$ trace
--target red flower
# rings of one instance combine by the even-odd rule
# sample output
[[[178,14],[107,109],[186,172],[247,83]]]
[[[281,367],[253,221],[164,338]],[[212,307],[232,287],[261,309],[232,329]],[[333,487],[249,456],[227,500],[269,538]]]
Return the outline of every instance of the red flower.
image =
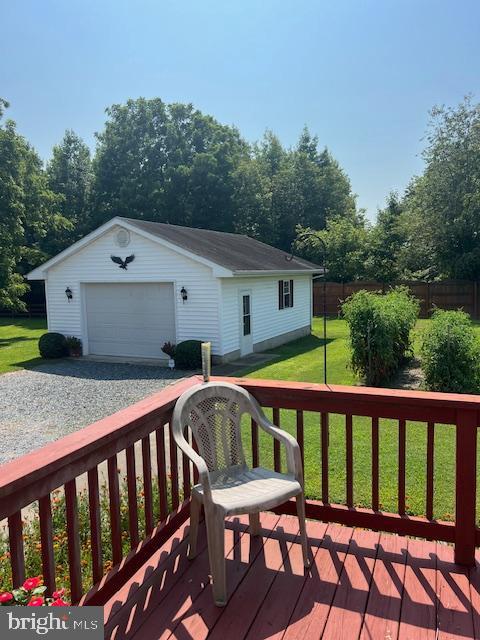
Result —
[[[58,598],[51,603],[51,606],[69,606],[69,604],[64,601],[60,598]]]
[[[0,603],[10,602],[13,598],[13,595],[9,592],[4,592],[0,594]]]
[[[32,577],[34,578],[28,578],[23,584],[23,588],[28,591],[32,590],[40,586],[41,582],[40,578],[36,577]]]
[[[42,606],[44,603],[44,598],[42,597],[36,597],[31,599],[27,606]]]
[[[65,593],[65,589],[63,588],[53,592],[52,595],[53,599],[58,600],[56,599],[61,599]]]

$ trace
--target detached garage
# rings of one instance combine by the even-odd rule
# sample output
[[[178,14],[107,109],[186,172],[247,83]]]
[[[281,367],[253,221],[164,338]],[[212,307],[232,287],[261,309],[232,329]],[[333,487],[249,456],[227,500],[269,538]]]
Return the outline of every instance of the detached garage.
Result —
[[[141,358],[166,359],[160,347],[166,342],[178,343],[186,339],[209,340],[215,361],[227,361],[252,352],[267,349],[308,334],[311,328],[312,276],[321,273],[321,267],[298,258],[288,261],[284,252],[243,235],[116,217],[27,275],[30,280],[45,280],[48,329],[81,338],[85,355],[111,356],[127,359]]]

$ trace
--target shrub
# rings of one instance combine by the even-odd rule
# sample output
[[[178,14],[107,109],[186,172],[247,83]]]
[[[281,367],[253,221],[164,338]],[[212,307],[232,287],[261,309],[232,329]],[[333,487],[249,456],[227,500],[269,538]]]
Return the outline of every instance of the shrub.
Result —
[[[68,347],[66,339],[63,334],[52,332],[43,334],[40,338],[38,345],[40,353],[43,358],[60,358],[68,355]]]
[[[384,295],[376,292],[360,291],[354,294],[341,306],[350,331],[351,355],[351,364],[354,371],[365,379],[367,385],[378,386],[386,384],[411,352],[410,334],[418,317],[419,303],[409,292],[406,287],[397,287]]]
[[[175,358],[176,349],[176,345],[171,343],[172,342],[165,342],[162,347],[161,349],[163,353],[164,353],[172,359]]]
[[[69,355],[73,356],[77,356],[81,355],[82,351],[82,341],[78,338],[74,336],[66,336],[66,342],[69,354]]]
[[[433,315],[428,327],[423,333],[421,350],[422,364],[426,387],[435,391],[467,393],[478,392],[480,388],[480,342],[474,332],[470,317],[462,311],[448,311],[436,310]]]
[[[182,342],[177,345],[175,353],[175,363],[177,368],[182,369],[196,369],[201,368],[202,364],[201,349],[201,341],[193,340],[188,340]]]

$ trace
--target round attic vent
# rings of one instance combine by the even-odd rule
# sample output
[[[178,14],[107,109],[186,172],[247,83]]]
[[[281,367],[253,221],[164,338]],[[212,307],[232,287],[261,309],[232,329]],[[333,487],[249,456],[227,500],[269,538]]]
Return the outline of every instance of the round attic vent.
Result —
[[[130,242],[130,236],[129,232],[125,229],[120,229],[116,234],[115,238],[115,242],[117,246],[122,247],[122,248],[127,246]]]

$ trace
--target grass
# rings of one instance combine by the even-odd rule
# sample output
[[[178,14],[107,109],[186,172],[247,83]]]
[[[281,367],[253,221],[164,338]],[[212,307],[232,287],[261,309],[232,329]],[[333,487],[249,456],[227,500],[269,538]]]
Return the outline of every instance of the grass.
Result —
[[[316,382],[323,382],[323,356],[322,319],[314,319],[312,335],[273,350],[278,356],[272,362],[241,372],[247,377]],[[454,493],[455,481],[455,433],[453,425],[438,425],[435,430],[435,477],[434,514],[436,518],[449,520],[453,518],[455,499]],[[427,427],[425,423],[407,422],[407,461],[406,480],[407,510],[411,515],[425,515],[426,477],[426,443]],[[382,509],[393,512],[397,511],[398,479],[398,422],[391,420],[380,420],[380,500]],[[357,506],[371,506],[371,420],[354,416],[353,425],[354,453],[354,501]],[[328,382],[332,384],[358,384],[359,381],[349,367],[348,329],[344,320],[332,319],[327,322],[327,340]],[[345,474],[345,416],[330,414],[329,474],[329,498],[333,503],[346,503]],[[309,498],[319,499],[321,495],[320,481],[321,453],[319,414],[306,411],[304,416],[305,438],[305,475],[306,493]],[[260,463],[266,465],[273,464],[272,440],[260,434]],[[283,409],[280,413],[281,426],[295,435],[295,412]],[[418,355],[422,330],[429,321],[423,319],[417,323],[413,338],[414,354]],[[245,437],[245,447],[250,448],[249,439]]]
[[[0,318],[0,374],[1,374],[25,368],[39,364],[42,360],[39,355],[38,348],[38,339],[46,330],[46,320],[41,318],[28,319],[16,318]]]

